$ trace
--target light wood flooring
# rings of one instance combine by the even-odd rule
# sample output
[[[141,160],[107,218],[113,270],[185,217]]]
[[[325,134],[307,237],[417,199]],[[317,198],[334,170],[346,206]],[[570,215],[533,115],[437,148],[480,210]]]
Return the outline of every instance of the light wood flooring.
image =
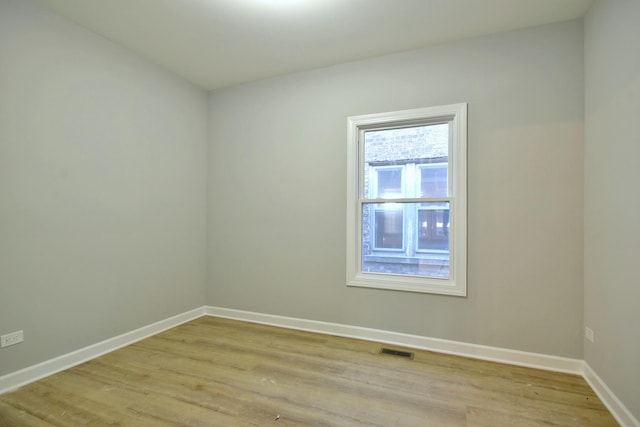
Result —
[[[86,363],[0,396],[0,426],[318,426],[615,426],[615,420],[581,377],[415,350],[413,360],[378,354],[382,344],[209,317],[202,317]]]

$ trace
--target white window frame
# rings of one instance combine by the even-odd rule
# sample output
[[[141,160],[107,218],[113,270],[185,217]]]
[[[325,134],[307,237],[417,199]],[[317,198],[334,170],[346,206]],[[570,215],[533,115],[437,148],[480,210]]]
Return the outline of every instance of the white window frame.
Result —
[[[392,290],[463,296],[467,295],[466,259],[467,253],[467,103],[461,103],[435,107],[348,117],[347,188],[347,286],[387,289]],[[362,208],[365,202],[370,203],[377,200],[363,197],[364,168],[362,143],[365,131],[397,127],[414,126],[450,122],[449,173],[449,196],[445,198],[425,198],[407,199],[407,201],[448,201],[450,210],[450,270],[448,279],[380,273],[363,272],[361,267],[362,257]]]

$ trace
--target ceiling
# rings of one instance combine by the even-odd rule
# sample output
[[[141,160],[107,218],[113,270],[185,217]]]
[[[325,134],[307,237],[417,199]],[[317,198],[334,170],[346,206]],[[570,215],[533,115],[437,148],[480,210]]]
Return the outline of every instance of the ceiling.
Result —
[[[593,0],[39,0],[60,14],[93,31],[143,56],[205,89],[213,89],[283,74],[419,48],[443,42],[583,17]]]

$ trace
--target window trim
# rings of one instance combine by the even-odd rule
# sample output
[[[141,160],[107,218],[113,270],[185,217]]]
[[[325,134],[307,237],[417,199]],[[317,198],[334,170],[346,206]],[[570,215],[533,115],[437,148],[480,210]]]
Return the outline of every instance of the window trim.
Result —
[[[467,251],[467,103],[459,103],[434,107],[348,117],[347,124],[348,134],[347,151],[347,237],[346,241],[347,257],[347,286],[374,288],[414,292],[463,296],[467,296],[467,279],[466,275]],[[362,199],[364,162],[360,161],[362,154],[360,140],[364,131],[376,129],[414,126],[440,122],[450,122],[451,135],[449,151],[450,171],[449,182],[450,196],[446,198],[450,201],[450,230],[451,238],[449,279],[444,279],[380,273],[362,272],[361,266],[362,254]],[[366,199],[367,204],[376,199]]]

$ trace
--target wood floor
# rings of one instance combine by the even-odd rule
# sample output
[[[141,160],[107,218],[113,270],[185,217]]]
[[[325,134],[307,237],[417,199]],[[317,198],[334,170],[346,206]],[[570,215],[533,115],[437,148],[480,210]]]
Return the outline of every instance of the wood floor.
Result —
[[[379,353],[380,344],[209,317],[203,317],[4,395],[0,396],[0,426],[362,426],[613,426],[618,424],[581,377],[414,350],[413,360]]]

